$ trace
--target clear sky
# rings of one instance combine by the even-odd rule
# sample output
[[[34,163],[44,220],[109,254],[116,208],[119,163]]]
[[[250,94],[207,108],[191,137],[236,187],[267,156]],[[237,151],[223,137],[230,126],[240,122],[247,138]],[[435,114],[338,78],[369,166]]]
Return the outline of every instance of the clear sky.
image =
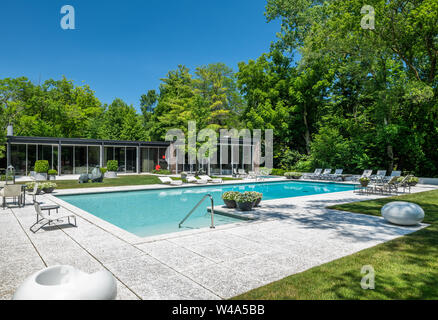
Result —
[[[0,78],[25,76],[37,83],[50,78],[59,79],[64,75],[78,85],[88,83],[102,103],[109,103],[117,96],[138,108],[140,96],[150,89],[158,89],[160,79],[179,64],[184,64],[190,68],[210,63],[223,62],[237,71],[237,62],[258,58],[263,52],[269,51],[269,47],[280,27],[278,22],[267,23],[264,15],[266,0],[128,0],[124,1],[102,0],[0,0]],[[63,30],[60,25],[62,16],[60,12],[62,5],[71,5],[75,7],[76,30]]]

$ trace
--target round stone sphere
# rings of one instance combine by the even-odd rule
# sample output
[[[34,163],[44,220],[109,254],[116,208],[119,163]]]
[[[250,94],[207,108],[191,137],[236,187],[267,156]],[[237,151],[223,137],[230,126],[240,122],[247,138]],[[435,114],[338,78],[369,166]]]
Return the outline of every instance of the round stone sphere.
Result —
[[[381,213],[385,220],[391,223],[399,225],[408,226],[417,225],[423,221],[425,214],[423,210],[419,205],[412,203],[400,201],[397,201],[388,203],[381,208]]]

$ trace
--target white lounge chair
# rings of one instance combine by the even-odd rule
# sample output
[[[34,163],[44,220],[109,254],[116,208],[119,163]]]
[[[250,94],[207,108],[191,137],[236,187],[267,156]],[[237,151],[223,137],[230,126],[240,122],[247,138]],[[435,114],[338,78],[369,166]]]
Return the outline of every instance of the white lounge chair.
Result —
[[[31,230],[34,234],[35,233],[40,229],[48,224],[50,225],[50,223],[55,222],[60,222],[65,219],[67,219],[69,224],[73,225],[77,227],[76,216],[72,214],[59,214],[58,212],[54,213],[50,213],[46,211],[41,210],[40,204],[38,202],[34,202],[35,212],[36,210],[37,216],[37,221],[30,228],[30,232]],[[36,230],[33,230],[33,228],[40,223],[43,222]],[[70,218],[74,219],[74,224],[70,223]]]
[[[400,177],[401,175],[401,171],[392,171],[390,176],[386,176],[385,178],[385,182],[391,181],[390,180],[394,177]]]
[[[257,177],[258,175],[256,171],[249,171],[248,174],[248,178],[252,179],[256,179],[257,181]]]
[[[331,175],[332,169],[328,168],[330,169],[325,169],[323,173],[319,176],[319,179],[329,179]]]
[[[358,175],[353,178],[353,181],[357,181],[361,178],[370,178],[372,174],[372,171],[374,170],[364,170],[362,175],[360,176]]]
[[[199,175],[199,178],[203,180],[206,180],[207,182],[214,183],[221,183],[224,181],[220,178],[211,178],[210,176],[206,175]]]
[[[340,180],[338,179],[342,180],[342,177],[343,169],[336,169],[334,174],[331,174],[330,176],[330,180]]]
[[[187,176],[187,182],[191,183],[202,184],[207,184],[208,182],[207,180],[203,179],[197,179],[196,177],[192,176]]]
[[[318,168],[316,169],[315,169],[314,173],[313,173],[308,176],[310,179],[314,179],[319,178],[321,174],[323,169],[319,168]]]
[[[375,182],[379,183],[383,183],[386,175],[387,170],[378,170],[376,175],[373,175],[369,178]]]
[[[163,184],[178,185],[182,185],[183,183],[183,181],[181,180],[174,180],[169,177],[158,177]]]
[[[238,169],[238,177],[247,178],[248,175],[247,174],[245,170],[243,169]]]

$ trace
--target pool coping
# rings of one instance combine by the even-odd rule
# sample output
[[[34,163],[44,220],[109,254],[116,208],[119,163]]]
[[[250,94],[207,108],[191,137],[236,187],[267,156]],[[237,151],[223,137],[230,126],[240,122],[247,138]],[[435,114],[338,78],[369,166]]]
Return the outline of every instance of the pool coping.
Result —
[[[311,183],[337,184],[350,185],[356,185],[350,181],[332,181],[310,180],[294,180],[283,177],[273,178],[265,180],[258,181],[254,179],[238,180],[228,180],[221,183],[195,184],[188,183],[181,185],[155,184],[147,185],[120,186],[112,187],[75,188],[71,189],[58,189],[53,194],[62,196],[67,195],[90,194],[117,192],[125,192],[134,191],[153,190],[170,189],[191,188],[195,187],[199,188],[211,186],[219,186],[227,184],[241,184],[264,183],[283,182],[288,181],[288,182]]]
[[[267,221],[272,219],[257,216],[257,210],[253,210],[248,213],[250,218],[242,218],[235,214],[234,217],[242,220],[242,221],[216,226],[213,230],[207,227],[192,229],[150,236],[140,237],[86,211],[67,202],[56,196],[62,196],[88,194],[94,194],[116,192],[145,191],[151,190],[174,189],[194,187],[219,186],[226,184],[242,184],[282,182],[288,181],[293,182],[308,183],[343,184],[354,185],[350,182],[338,182],[314,180],[292,180],[282,177],[280,178],[271,178],[268,180],[259,181],[237,180],[232,180],[224,181],[219,184],[212,183],[206,184],[188,184],[180,186],[175,186],[156,184],[152,185],[134,186],[105,187],[70,189],[62,189],[52,194],[44,194],[49,200],[57,204],[74,214],[75,214],[105,231],[109,232],[118,238],[132,245],[134,245],[168,239],[172,239],[202,233],[238,227],[246,224]],[[287,200],[322,195],[320,194],[297,196],[293,197],[264,200],[263,203],[268,204],[273,203],[279,200]],[[352,192],[352,190],[347,191],[329,192],[331,193]],[[88,191],[91,189],[96,189],[91,192]],[[219,211],[227,211],[219,209]]]

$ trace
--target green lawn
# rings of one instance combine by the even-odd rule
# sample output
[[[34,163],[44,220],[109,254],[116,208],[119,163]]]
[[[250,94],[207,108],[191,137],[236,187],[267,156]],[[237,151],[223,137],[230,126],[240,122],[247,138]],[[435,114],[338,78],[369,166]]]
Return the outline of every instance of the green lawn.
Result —
[[[78,180],[58,180],[54,181],[57,185],[57,189],[63,189],[86,188],[106,187],[123,186],[145,185],[154,184],[161,184],[161,182],[157,176],[149,175],[120,175],[116,178],[112,179],[105,178],[102,183],[84,183],[82,184],[78,183]],[[226,177],[222,180],[241,180],[239,179],[229,178]],[[177,180],[182,180],[179,178],[171,178]]]
[[[161,184],[161,183],[157,176],[149,175],[121,175],[116,178],[112,179],[105,178],[102,183],[90,183],[92,182],[82,184],[78,183],[78,180],[58,180],[54,181],[57,185],[57,189],[89,188],[103,187],[124,186],[143,185],[156,184]]]
[[[431,224],[430,227],[360,252],[328,263],[253,290],[237,297],[234,299],[438,299],[438,190],[377,200],[358,202],[330,207],[336,209],[374,215],[380,215],[380,208],[386,203],[395,199],[414,202],[422,206],[426,214],[424,222]],[[360,272],[363,265],[372,265],[376,271],[375,290],[363,290],[360,285],[362,276]]]

